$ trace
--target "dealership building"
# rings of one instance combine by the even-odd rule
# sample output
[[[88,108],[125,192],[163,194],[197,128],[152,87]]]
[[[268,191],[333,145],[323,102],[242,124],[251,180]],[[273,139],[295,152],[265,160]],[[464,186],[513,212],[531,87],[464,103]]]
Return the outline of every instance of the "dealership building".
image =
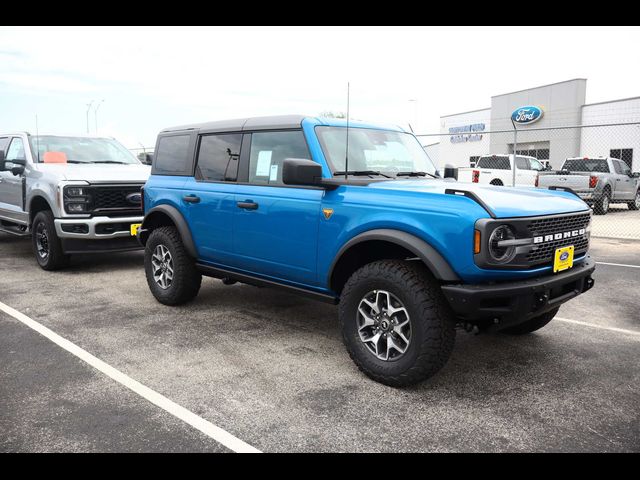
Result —
[[[517,124],[516,151],[520,154],[533,156],[557,169],[567,157],[590,156],[609,156],[622,159],[635,171],[640,171],[640,97],[630,98],[590,104],[585,103],[587,84],[587,79],[574,79],[561,82],[493,96],[489,108],[442,116],[440,124],[440,135],[420,137],[425,149],[440,168],[449,165],[455,167],[467,167],[475,164],[475,160],[481,155],[514,153],[514,128],[511,119],[513,113],[526,106],[531,106],[541,111],[540,117],[526,124]]]

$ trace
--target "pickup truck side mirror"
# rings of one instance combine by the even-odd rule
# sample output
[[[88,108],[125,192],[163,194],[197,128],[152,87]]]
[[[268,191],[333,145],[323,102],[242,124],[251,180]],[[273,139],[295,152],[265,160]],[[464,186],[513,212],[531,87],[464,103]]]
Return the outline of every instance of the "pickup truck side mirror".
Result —
[[[282,180],[284,184],[291,185],[298,185],[321,186],[322,178],[322,169],[321,165],[311,160],[305,159],[288,158],[283,160],[282,167]]]
[[[633,172],[631,175],[632,178],[640,178],[640,172]]]
[[[12,164],[12,167],[10,169],[11,173],[16,176],[20,175],[24,172],[26,163],[26,159],[15,159],[13,160],[4,162],[5,166],[8,163]]]

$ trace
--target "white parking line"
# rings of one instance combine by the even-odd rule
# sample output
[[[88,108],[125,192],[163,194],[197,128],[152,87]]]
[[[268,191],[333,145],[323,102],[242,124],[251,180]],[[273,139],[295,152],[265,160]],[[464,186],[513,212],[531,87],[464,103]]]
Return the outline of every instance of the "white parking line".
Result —
[[[564,318],[559,317],[555,317],[554,321],[558,320],[559,321],[580,325],[589,327],[594,328],[616,332],[640,337],[640,331],[637,331],[613,327],[609,327],[595,324],[581,321]]]
[[[260,451],[217,426],[170,400],[159,393],[149,388],[104,362],[46,327],[20,312],[0,302],[0,309],[6,313],[42,335],[62,348],[114,380],[172,415],[188,424],[233,451],[243,453],[261,453]]]
[[[625,267],[632,268],[640,268],[640,266],[639,265],[621,264],[616,263],[600,262],[596,262],[596,264],[600,264],[604,265],[615,266]]]

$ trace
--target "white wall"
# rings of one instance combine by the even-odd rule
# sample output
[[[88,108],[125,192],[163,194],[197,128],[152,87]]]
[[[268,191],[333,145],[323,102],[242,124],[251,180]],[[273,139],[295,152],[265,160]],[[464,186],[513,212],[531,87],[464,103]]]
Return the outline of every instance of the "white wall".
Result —
[[[611,149],[633,148],[633,160],[632,171],[640,171],[640,97],[631,99],[590,105],[585,105],[582,110],[582,125],[594,125],[637,122],[637,125],[583,128],[581,135],[581,147],[580,156],[608,156]]]
[[[450,164],[456,167],[469,167],[469,160],[470,156],[479,156],[485,154],[490,153],[490,142],[488,136],[484,133],[490,130],[491,109],[484,109],[476,111],[449,116],[441,117],[441,121],[440,138],[438,154],[436,155],[439,169],[443,171],[445,164]],[[468,125],[480,124],[481,122],[485,125],[484,131],[480,131],[457,134],[450,134],[450,128],[460,127]],[[458,143],[451,142],[452,137],[459,135],[470,135],[482,135],[482,139],[478,141],[465,141]],[[432,137],[422,137],[423,143],[434,141]]]

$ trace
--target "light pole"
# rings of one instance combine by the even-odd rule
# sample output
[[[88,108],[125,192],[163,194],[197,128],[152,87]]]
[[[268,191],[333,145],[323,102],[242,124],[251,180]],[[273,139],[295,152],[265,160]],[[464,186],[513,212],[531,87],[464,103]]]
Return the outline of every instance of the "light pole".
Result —
[[[91,107],[94,102],[94,100],[92,100],[87,104],[86,117],[86,130],[88,135],[90,133],[89,128],[89,114]]]
[[[104,99],[102,99],[97,105],[94,110],[94,114],[95,130],[96,136],[98,133],[98,125],[97,118],[98,110],[101,105],[104,101]]]

